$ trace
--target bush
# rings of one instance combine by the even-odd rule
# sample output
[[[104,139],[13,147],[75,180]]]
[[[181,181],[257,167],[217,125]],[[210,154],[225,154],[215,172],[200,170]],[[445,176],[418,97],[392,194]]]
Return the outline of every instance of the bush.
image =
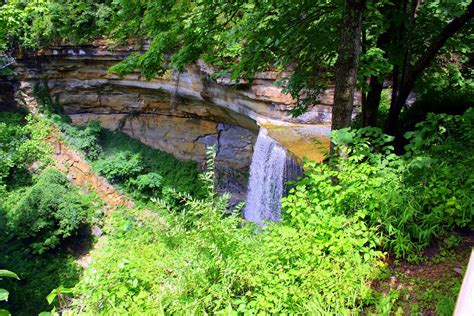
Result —
[[[157,198],[161,196],[161,192],[163,180],[163,177],[156,173],[152,172],[138,176],[136,179],[132,179],[128,181],[127,185],[134,191],[138,192],[145,197],[150,198],[154,197]]]
[[[99,160],[94,163],[95,170],[101,175],[105,177],[113,183],[124,183],[131,179],[136,177],[143,172],[143,163],[140,153],[134,154],[130,152],[121,152],[113,156],[105,158]]]
[[[283,216],[293,216],[294,222],[305,221],[324,210],[351,216],[358,214],[361,218],[365,218],[370,227],[378,227],[383,237],[383,245],[386,250],[393,251],[397,257],[407,257],[412,260],[435,239],[445,236],[455,228],[472,228],[474,218],[472,192],[474,188],[473,168],[474,146],[474,111],[468,111],[464,116],[430,115],[427,121],[418,125],[418,130],[406,135],[410,142],[406,148],[408,152],[401,156],[394,155],[390,142],[394,139],[375,128],[354,129],[344,129],[334,133],[333,139],[343,156],[332,157],[328,165],[306,164],[307,174],[292,192],[300,198],[287,197],[285,204],[295,203],[294,214],[287,213]],[[310,203],[311,208],[307,208],[305,203]]]
[[[43,253],[47,250],[58,246],[62,240],[74,234],[82,223],[86,220],[88,209],[82,202],[77,192],[73,189],[64,175],[55,169],[46,169],[39,177],[35,185],[27,189],[23,196],[13,208],[6,208],[7,225],[10,231],[15,233],[17,237],[29,243],[34,251],[38,253]]]
[[[44,140],[49,133],[51,129],[45,122],[40,119],[18,113],[12,113],[4,112],[0,114],[0,188],[8,183],[15,184],[23,182],[26,169],[34,162],[39,160],[40,163],[44,164],[49,163],[48,154],[52,148]]]
[[[67,123],[61,122],[59,125],[61,130],[64,134],[66,141],[70,144],[75,148],[83,152],[88,160],[94,160],[98,159],[102,151],[102,149],[99,143],[99,138],[101,130],[100,121],[90,121],[83,127],[78,127],[70,125]]]
[[[179,192],[184,192],[189,193],[195,197],[202,197],[205,193],[203,189],[204,184],[199,178],[199,171],[195,162],[190,160],[186,161],[178,160],[172,155],[163,151],[149,147],[137,140],[130,137],[124,133],[102,130],[102,137],[101,142],[104,152],[102,159],[106,165],[105,160],[110,160],[115,161],[117,156],[121,156],[126,155],[131,158],[131,153],[139,154],[141,158],[141,165],[144,169],[138,174],[155,173],[163,177],[162,186],[163,188],[167,187],[172,188]],[[130,180],[138,175],[129,175]],[[96,170],[100,172],[98,164]],[[106,176],[109,180],[113,178]],[[128,179],[122,179],[123,182]]]
[[[152,148],[121,132],[114,132],[101,128],[99,121],[91,121],[84,127],[72,126],[68,117],[49,113],[49,119],[59,127],[68,143],[74,148],[82,151],[93,164],[94,170],[108,179],[112,183],[121,185],[125,190],[136,198],[150,199],[151,195],[156,196],[159,192],[157,184],[157,176],[161,177],[160,187],[174,189],[180,192],[186,192],[198,197],[204,194],[203,185],[198,176],[199,172],[196,163],[192,161],[182,161],[177,159],[171,154]],[[142,189],[138,189],[139,182],[143,185]],[[145,176],[148,174],[155,174],[155,176]],[[144,186],[155,186],[148,188]],[[153,185],[150,181],[155,182]]]

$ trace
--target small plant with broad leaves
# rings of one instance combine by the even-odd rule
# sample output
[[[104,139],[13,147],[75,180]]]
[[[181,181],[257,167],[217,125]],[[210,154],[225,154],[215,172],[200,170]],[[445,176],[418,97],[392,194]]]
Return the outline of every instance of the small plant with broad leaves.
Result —
[[[4,278],[11,278],[19,280],[19,278],[15,273],[8,270],[6,270],[0,269],[0,281]],[[8,301],[9,293],[6,289],[0,288],[0,302],[3,301]],[[10,312],[9,311],[4,309],[0,309],[0,316],[9,316]]]

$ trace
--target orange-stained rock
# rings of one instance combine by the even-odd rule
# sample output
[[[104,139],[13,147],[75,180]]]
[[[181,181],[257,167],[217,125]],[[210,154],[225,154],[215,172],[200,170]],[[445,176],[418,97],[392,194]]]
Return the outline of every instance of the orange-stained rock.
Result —
[[[90,167],[89,166],[85,161],[81,160],[77,162],[74,165],[78,170],[85,174],[89,174],[91,171]]]
[[[52,156],[58,169],[67,174],[68,179],[77,185],[81,186],[86,190],[90,189],[94,190],[97,194],[105,203],[111,207],[111,211],[120,206],[132,207],[134,203],[129,200],[106,181],[106,179],[95,174],[92,171],[86,160],[66,145],[61,143],[61,153],[56,152]],[[58,141],[53,137],[52,136],[49,143],[53,144]]]

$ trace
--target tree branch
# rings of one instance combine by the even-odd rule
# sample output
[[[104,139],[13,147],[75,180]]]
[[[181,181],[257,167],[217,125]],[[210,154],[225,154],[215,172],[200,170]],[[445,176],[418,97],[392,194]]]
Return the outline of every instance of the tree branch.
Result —
[[[434,39],[422,55],[413,66],[408,69],[405,79],[401,84],[398,95],[396,95],[396,100],[391,105],[385,127],[385,132],[389,134],[395,134],[397,127],[400,113],[402,108],[405,104],[408,97],[414,86],[415,81],[422,72],[431,62],[435,58],[439,51],[445,44],[449,38],[450,38],[469,22],[474,16],[474,0],[472,0],[468,6],[464,14],[455,18],[443,28],[443,29]]]
[[[470,21],[474,16],[474,0],[472,0],[467,8],[466,12],[462,15],[454,19],[448,24],[445,27],[436,37],[415,64],[408,72],[407,79],[403,85],[401,92],[407,96],[403,99],[399,101],[405,102],[416,79],[421,73],[431,62],[436,56],[439,51],[445,44],[450,37],[451,37]]]

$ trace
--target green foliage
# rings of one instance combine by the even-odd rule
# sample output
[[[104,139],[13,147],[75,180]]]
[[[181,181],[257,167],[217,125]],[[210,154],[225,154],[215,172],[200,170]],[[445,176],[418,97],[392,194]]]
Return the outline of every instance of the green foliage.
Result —
[[[63,239],[76,233],[78,224],[95,221],[98,214],[90,212],[93,197],[80,194],[59,171],[52,169],[43,170],[50,162],[49,153],[53,150],[46,140],[52,129],[49,122],[40,116],[26,116],[21,113],[0,113],[0,163],[3,176],[0,180],[2,198],[0,202],[0,267],[16,272],[21,280],[2,280],[2,287],[10,292],[8,302],[0,302],[0,309],[11,311],[13,315],[34,315],[49,308],[45,298],[51,290],[61,285],[72,287],[77,282],[80,270],[73,256],[69,255],[65,243],[51,250]],[[84,240],[77,239],[69,245],[71,248],[86,241],[84,236]]]
[[[92,165],[95,172],[105,177],[111,182],[121,187],[136,198],[148,200],[152,197],[164,197],[171,188],[181,192],[186,192],[196,196],[204,195],[203,183],[199,178],[199,173],[196,163],[192,161],[181,161],[169,154],[160,150],[151,148],[121,132],[114,132],[101,128],[99,121],[90,121],[83,127],[71,125],[70,120],[62,115],[47,113],[50,124],[55,124],[62,133],[64,140],[74,148],[83,152]]]
[[[76,1],[70,0],[64,1],[42,0],[29,1],[17,0],[10,0],[0,4],[0,51],[7,50],[16,44],[26,48],[37,48],[53,41],[62,40],[71,40],[77,43],[83,43],[98,37],[106,31],[109,25],[109,19],[112,14],[111,1],[94,1],[90,0]]]
[[[431,78],[432,82],[421,82],[417,90],[420,90],[416,100],[413,105],[406,109],[402,114],[402,120],[404,124],[402,128],[406,131],[415,129],[415,125],[420,122],[426,120],[428,113],[459,115],[463,114],[468,108],[474,108],[474,71],[470,75],[470,79],[468,75],[463,76],[457,68],[451,67],[447,67],[447,71],[441,76],[446,78],[441,78],[434,74]]]
[[[7,226],[11,232],[14,232],[17,237],[22,239],[29,243],[34,251],[38,253],[43,253],[47,250],[58,246],[62,240],[74,234],[82,223],[84,223],[87,217],[88,208],[81,200],[76,190],[73,190],[68,180],[62,173],[55,169],[46,169],[38,178],[37,182],[33,186],[26,190],[15,206],[6,209]]]
[[[128,186],[132,188],[132,190],[139,192],[142,196],[150,198],[154,197],[156,198],[161,196],[161,192],[163,180],[162,176],[156,173],[151,172],[146,174],[139,175],[136,179],[130,179],[128,182]]]
[[[115,180],[114,176],[118,176],[120,182],[125,184],[139,176],[154,173],[160,175],[162,179],[161,187],[165,190],[171,188],[179,192],[186,192],[196,197],[203,195],[203,183],[199,178],[199,173],[195,161],[181,161],[177,159],[170,154],[147,146],[123,133],[117,132],[111,132],[107,130],[102,130],[101,144],[103,149],[103,153],[100,159],[92,164],[100,174],[104,170],[104,166],[108,166],[110,170],[114,169],[114,164],[118,167],[116,171],[108,175],[104,173],[109,180]],[[122,178],[114,173],[119,172],[129,171],[128,178],[124,175]],[[131,185],[128,189],[134,189],[136,186]],[[125,161],[124,157],[130,161]]]
[[[14,184],[18,184],[28,180],[25,176],[27,173],[26,168],[30,166],[33,162],[38,161],[39,165],[46,165],[49,161],[47,155],[51,149],[44,139],[49,133],[51,129],[46,123],[39,118],[24,115],[16,113],[0,112],[0,192],[5,185],[10,183]]]
[[[65,140],[71,145],[84,153],[87,159],[92,160],[98,159],[102,151],[101,147],[99,143],[99,137],[101,130],[100,121],[89,121],[85,126],[81,128],[73,127],[67,123],[63,123],[59,125],[61,130],[64,134]]]
[[[295,203],[294,214],[296,220],[304,221],[318,214],[320,209],[330,209],[339,214],[357,215],[366,220],[370,227],[377,227],[382,235],[383,248],[394,252],[397,256],[415,260],[419,252],[425,248],[436,238],[444,237],[455,228],[472,228],[474,218],[472,193],[473,187],[473,153],[474,111],[468,111],[463,116],[429,115],[427,121],[418,125],[418,130],[405,135],[410,142],[406,147],[407,153],[401,156],[394,155],[390,142],[394,139],[375,128],[367,128],[355,130],[345,129],[336,132],[333,136],[333,141],[342,156],[331,157],[330,164],[318,165],[311,162],[307,163],[307,176],[298,183],[285,203]],[[297,197],[304,198],[310,204],[309,212],[304,212],[308,208]]]
[[[119,153],[111,157],[104,159],[99,160],[94,164],[95,170],[97,170],[99,174],[103,175],[113,183],[123,183],[130,179],[135,177],[139,175],[143,170],[143,163],[141,155],[138,153],[133,155],[132,152],[119,152]]]
[[[37,315],[40,311],[51,309],[48,304],[45,298],[53,289],[61,285],[68,286],[73,286],[78,281],[80,273],[80,269],[72,256],[59,252],[49,253],[41,255],[32,254],[29,248],[25,247],[23,243],[13,235],[9,235],[3,230],[0,234],[0,265],[16,272],[21,280],[3,280],[2,283],[10,293],[8,304],[0,304],[0,309],[5,308],[11,311],[13,315],[27,316],[32,315]],[[0,225],[3,225],[3,218],[0,218]]]
[[[237,83],[239,78],[252,80],[257,72],[271,70],[291,70],[283,73],[279,84],[299,102],[292,113],[299,115],[318,100],[320,93],[334,76],[334,65],[342,23],[343,1],[288,1],[284,0],[266,1],[247,0],[243,1],[176,1],[164,0],[142,1],[118,0],[37,0],[33,1],[11,0],[0,4],[0,53],[18,45],[27,48],[35,48],[62,41],[78,43],[85,43],[102,36],[114,43],[122,43],[131,39],[138,49],[144,48],[142,38],[150,41],[146,52],[132,54],[124,61],[113,66],[111,70],[121,76],[139,69],[147,80],[164,73],[168,69],[182,71],[189,63],[202,59],[217,67],[216,76],[228,76]],[[384,78],[397,67],[405,72],[407,66],[414,65],[449,22],[465,13],[470,0],[423,2],[418,3],[415,14],[409,6],[396,2],[384,0],[380,1],[366,1],[362,26],[363,39],[358,84],[364,91],[368,91],[367,80],[370,76]],[[472,50],[473,44],[472,23],[468,23],[463,29],[450,36],[417,83],[417,90],[424,94],[427,86],[446,87],[446,82],[453,78],[458,82],[472,82]]]
[[[159,214],[146,210],[121,210],[114,213],[105,228],[108,236],[102,239],[102,246],[92,253],[93,259],[83,279],[76,288],[76,299],[73,303],[72,313],[84,312],[92,314],[129,313],[146,313],[152,311],[171,314],[187,311],[198,314],[240,313],[245,314],[270,313],[314,313],[359,311],[366,302],[371,293],[370,282],[376,274],[377,260],[380,254],[376,249],[378,241],[373,229],[368,228],[357,216],[345,216],[323,211],[304,225],[295,222],[291,217],[280,223],[270,223],[263,229],[249,223],[242,225],[238,209],[230,213],[227,209],[227,196],[217,197],[211,188],[214,180],[213,172],[211,167],[202,179],[209,187],[205,199],[196,199],[187,194],[172,192],[182,204],[179,213],[174,212],[171,205],[159,199],[153,207]]]
[[[8,270],[6,270],[2,269],[1,271],[0,269],[0,280],[2,280],[4,278],[13,278],[19,280],[18,276],[15,273]],[[8,290],[1,288],[0,289],[0,302],[4,301],[8,301],[9,294]],[[5,316],[11,315],[10,314],[7,310],[3,309],[0,309],[0,315]]]

